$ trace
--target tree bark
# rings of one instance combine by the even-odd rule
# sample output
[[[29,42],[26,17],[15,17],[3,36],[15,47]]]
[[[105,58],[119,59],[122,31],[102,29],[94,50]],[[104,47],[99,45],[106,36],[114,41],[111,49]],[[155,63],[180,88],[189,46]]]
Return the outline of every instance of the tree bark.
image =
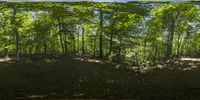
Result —
[[[81,31],[78,31],[78,43],[77,50],[79,54],[80,46],[79,35],[80,35],[79,32]],[[78,30],[79,30],[79,29],[78,28]]]
[[[59,18],[58,17],[58,22],[59,30],[60,42],[62,48],[62,52],[65,53],[63,42],[61,29],[61,23]]]
[[[116,21],[114,20],[112,24],[111,28],[110,41],[109,54],[110,56],[112,52],[113,37],[114,29],[114,26]]]
[[[68,53],[68,49],[67,38],[67,33],[65,29],[65,25],[63,25],[64,37],[64,49],[65,53]]]
[[[120,41],[119,45],[120,45],[118,49],[118,62],[121,63],[122,62],[121,59],[122,61],[121,56],[121,48],[122,36],[120,34],[119,39],[119,43]]]
[[[86,53],[85,52],[84,41],[84,34],[85,30],[83,26],[82,28],[82,54]]]
[[[177,51],[176,57],[179,57],[180,53],[180,49],[182,41],[182,36],[180,32],[178,35],[178,37],[177,50]]]
[[[13,22],[14,26],[13,31],[15,32],[16,36],[16,60],[19,61],[20,59],[20,48],[19,39],[19,35],[16,24],[16,16],[17,10],[13,7],[12,6],[13,10]]]
[[[177,12],[177,14],[175,17],[173,13],[170,15],[172,16],[170,26],[170,32],[168,42],[167,49],[166,58],[169,59],[173,56],[172,55],[173,49],[172,51],[173,47],[173,42],[174,36],[175,24],[176,20],[178,17],[180,12]]]
[[[8,56],[8,49],[6,43],[4,47],[6,47],[4,49],[4,53],[3,55],[6,59]]]
[[[75,35],[73,31],[73,51],[75,54],[76,50],[76,46]]]
[[[93,51],[93,55],[96,55],[96,33],[94,36],[94,44]]]
[[[99,57],[102,58],[103,58],[103,48],[102,43],[103,45],[103,38],[102,40],[103,36],[102,30],[103,26],[103,12],[102,11],[98,12],[100,13],[100,38],[99,42],[100,40],[99,47],[100,47],[99,50]]]
[[[158,43],[156,41],[155,48],[155,49],[153,61],[154,65],[156,64],[157,55],[158,47]]]
[[[170,29],[171,27],[171,31],[169,35],[169,39],[167,49],[167,56],[166,54],[168,60],[169,59],[170,59],[172,55],[173,41],[174,33],[174,29],[175,25],[174,27],[175,21],[176,20],[172,20],[171,25]]]

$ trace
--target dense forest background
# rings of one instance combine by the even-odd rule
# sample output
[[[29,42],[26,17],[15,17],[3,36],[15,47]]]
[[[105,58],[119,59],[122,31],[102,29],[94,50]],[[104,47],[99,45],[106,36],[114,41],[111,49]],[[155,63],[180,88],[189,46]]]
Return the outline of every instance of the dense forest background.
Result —
[[[44,56],[51,55],[74,54],[88,54],[92,55],[115,62],[138,66],[144,66],[153,65],[171,58],[184,56],[187,57],[200,57],[200,11],[199,2],[192,2],[176,3],[164,2],[158,3],[148,2],[144,3],[140,2],[116,3],[112,2],[108,3],[86,2],[64,2],[60,3],[46,2],[35,3],[21,2],[16,3],[0,2],[0,52],[2,57],[16,57],[16,60],[20,60],[20,57],[24,56],[37,55]]]

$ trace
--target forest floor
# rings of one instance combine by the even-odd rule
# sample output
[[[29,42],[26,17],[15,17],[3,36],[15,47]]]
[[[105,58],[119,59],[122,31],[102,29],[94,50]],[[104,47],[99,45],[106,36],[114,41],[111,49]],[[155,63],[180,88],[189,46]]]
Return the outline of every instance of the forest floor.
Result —
[[[79,56],[62,56],[62,57],[43,59],[24,59],[16,64],[12,59],[0,59],[0,100],[52,100],[75,99],[122,99],[145,100],[200,100],[200,59],[189,58],[175,59],[147,70],[148,69],[141,69],[134,67],[130,68],[120,67],[119,65],[113,64],[96,59],[92,59],[86,56],[83,57]]]

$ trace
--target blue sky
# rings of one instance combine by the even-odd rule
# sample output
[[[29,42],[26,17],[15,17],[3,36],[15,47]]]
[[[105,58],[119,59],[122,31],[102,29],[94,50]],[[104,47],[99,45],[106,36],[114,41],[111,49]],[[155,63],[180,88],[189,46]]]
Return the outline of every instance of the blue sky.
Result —
[[[69,2],[73,2],[86,1],[101,2],[121,2],[136,1],[175,1],[179,2],[184,1],[200,1],[200,0],[0,0],[0,1],[4,1],[17,2],[22,2],[20,1],[24,2],[22,1],[26,2],[33,1],[31,2],[36,1],[36,2],[39,1],[48,1],[57,2],[62,1],[63,2],[64,1]]]

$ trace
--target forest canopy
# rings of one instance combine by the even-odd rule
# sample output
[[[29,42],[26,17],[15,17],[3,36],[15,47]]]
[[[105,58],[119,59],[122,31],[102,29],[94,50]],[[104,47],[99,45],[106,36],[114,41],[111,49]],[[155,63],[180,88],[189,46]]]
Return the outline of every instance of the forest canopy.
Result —
[[[115,2],[0,2],[0,53],[2,57],[14,56],[18,61],[22,56],[39,55],[45,56],[48,55],[63,55],[80,53],[78,54],[89,54],[100,57],[102,59],[106,59],[115,62],[138,66],[143,65],[152,65],[171,58],[184,56],[191,57],[200,57],[200,9],[199,2],[172,3],[168,2],[159,3],[155,2],[129,2],[125,3]]]

